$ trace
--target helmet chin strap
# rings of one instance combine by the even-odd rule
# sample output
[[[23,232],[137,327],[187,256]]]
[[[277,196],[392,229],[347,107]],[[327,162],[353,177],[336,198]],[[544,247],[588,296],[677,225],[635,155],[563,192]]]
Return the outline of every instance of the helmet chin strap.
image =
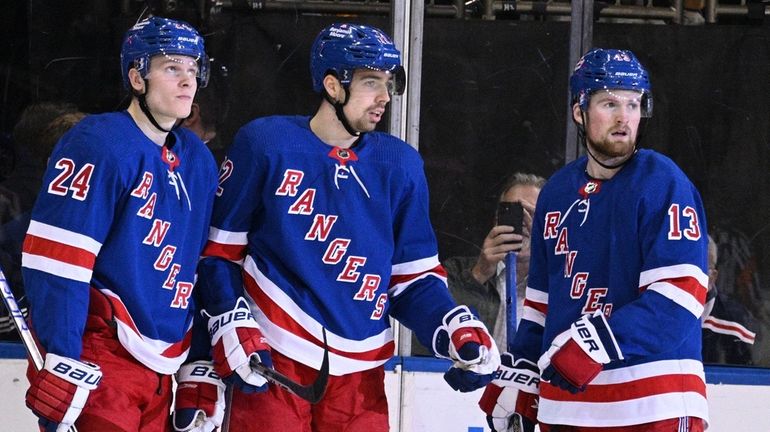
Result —
[[[134,94],[135,94],[139,102],[140,109],[146,116],[150,120],[151,124],[159,130],[165,133],[169,133],[176,129],[181,125],[183,121],[182,119],[178,119],[175,123],[170,129],[166,129],[160,126],[159,124],[152,114],[146,102],[146,95],[149,90],[149,80],[145,79],[145,91],[140,94],[134,90]]]
[[[347,103],[349,99],[349,91],[347,87],[343,86],[345,93],[345,97],[344,102],[340,102],[336,100],[324,89],[323,94],[324,99],[328,102],[334,107],[336,115],[339,120],[342,124],[345,129],[351,136],[360,137],[363,133],[360,131],[356,131],[348,121],[343,109]]]
[[[578,133],[577,138],[582,144],[586,150],[587,154],[598,164],[602,167],[609,170],[620,168],[629,162],[638,151],[637,144],[641,135],[642,134],[637,133],[637,137],[635,138],[633,150],[630,155],[620,162],[614,165],[606,164],[599,160],[591,151],[587,143],[585,127],[587,123],[587,115],[581,108],[581,116],[583,120],[583,124],[577,124]]]

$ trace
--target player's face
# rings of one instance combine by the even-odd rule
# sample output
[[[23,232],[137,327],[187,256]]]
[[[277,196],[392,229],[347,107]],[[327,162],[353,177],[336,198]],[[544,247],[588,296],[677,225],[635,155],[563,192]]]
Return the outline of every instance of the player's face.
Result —
[[[586,132],[587,144],[591,147],[591,151],[598,157],[608,161],[615,158],[628,156],[634,149],[638,128],[641,116],[641,92],[626,90],[603,90],[595,93],[591,96],[586,115]]]
[[[198,65],[194,58],[188,56],[172,55],[160,55],[152,57],[149,72],[146,78],[150,84],[146,97],[148,106],[158,122],[173,122],[179,119],[185,118],[190,115],[191,107],[197,87],[196,77],[198,73]]]
[[[362,132],[372,131],[383,117],[387,103],[390,101],[390,93],[393,87],[392,77],[389,72],[361,69],[355,71],[349,87],[349,102],[344,106],[344,111],[352,127],[356,130]]]

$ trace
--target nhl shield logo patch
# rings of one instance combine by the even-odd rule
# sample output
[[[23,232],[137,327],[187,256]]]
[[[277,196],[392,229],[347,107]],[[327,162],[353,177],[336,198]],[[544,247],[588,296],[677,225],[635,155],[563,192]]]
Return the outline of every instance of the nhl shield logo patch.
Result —
[[[163,162],[169,166],[169,171],[173,171],[180,165],[180,161],[173,151],[172,151],[167,147],[163,145],[161,152]]]

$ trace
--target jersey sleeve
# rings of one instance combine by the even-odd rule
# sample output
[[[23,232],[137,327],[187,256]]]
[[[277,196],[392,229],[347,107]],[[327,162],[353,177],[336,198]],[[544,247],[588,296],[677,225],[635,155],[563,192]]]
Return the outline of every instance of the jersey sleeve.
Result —
[[[439,262],[435,236],[430,222],[428,202],[428,190],[421,163],[415,163],[408,171],[407,181],[394,212],[394,257],[388,292],[391,303],[390,314],[413,331],[423,345],[430,347],[434,331],[439,326],[444,315],[455,306],[446,284],[446,272]]]
[[[635,356],[652,356],[678,347],[695,332],[700,332],[700,317],[703,312],[708,283],[707,269],[708,241],[705,214],[699,193],[682,172],[662,184],[654,183],[656,190],[643,195],[639,208],[639,231],[642,261],[642,269],[639,279],[639,298],[614,311],[608,321],[626,358],[631,360]]]
[[[253,215],[257,210],[262,182],[258,175],[259,171],[253,149],[257,136],[247,125],[237,133],[234,141],[220,170],[220,180],[215,199],[208,239],[198,269],[197,289],[199,290],[203,308],[216,313],[231,306],[243,292],[242,265],[247,252],[248,234],[253,222]]]
[[[121,178],[121,169],[115,158],[102,149],[97,135],[90,125],[83,125],[65,136],[52,155],[43,179],[41,191],[33,208],[30,223],[23,246],[22,269],[31,309],[32,325],[44,351],[79,360],[82,349],[82,339],[89,303],[89,287],[96,259],[105,240],[112,230],[115,213],[125,196],[128,183]]]

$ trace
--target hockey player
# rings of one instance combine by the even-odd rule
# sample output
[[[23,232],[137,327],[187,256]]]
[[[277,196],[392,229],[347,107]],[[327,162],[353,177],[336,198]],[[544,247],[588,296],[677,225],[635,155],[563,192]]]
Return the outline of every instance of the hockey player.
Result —
[[[170,427],[168,419],[172,398],[172,376],[186,357],[189,347],[194,306],[191,297],[199,257],[205,243],[218,177],[212,154],[192,132],[176,127],[188,115],[197,87],[207,85],[208,61],[201,35],[186,23],[152,16],[127,31],[121,51],[122,81],[133,95],[128,110],[86,117],[61,139],[51,156],[23,246],[23,271],[31,312],[32,327],[45,356],[44,370],[31,373],[31,385],[25,403],[39,418],[42,431],[66,431],[74,423],[80,432],[129,431],[167,431]]]
[[[217,293],[220,298],[206,299],[206,304],[226,305],[247,315],[247,300],[272,351],[271,358],[276,370],[305,385],[315,380],[323,355],[322,328],[327,331],[331,374],[324,397],[314,406],[277,386],[270,386],[266,393],[233,392],[230,429],[240,431],[388,431],[388,410],[384,387],[384,363],[394,355],[394,340],[388,317],[396,318],[416,332],[422,342],[455,363],[444,377],[455,390],[469,391],[486,385],[499,364],[499,354],[485,326],[464,306],[456,306],[448,293],[428,212],[428,192],[420,155],[400,139],[373,130],[382,118],[391,95],[403,92],[405,79],[400,54],[389,37],[377,28],[353,24],[335,24],[323,30],[314,42],[310,59],[314,89],[324,97],[313,117],[281,116],[254,120],[239,130],[220,173],[221,179],[208,242],[200,268],[199,284],[219,289],[201,291],[206,295]],[[215,356],[223,345],[216,316],[229,307],[219,307],[209,319]]]
[[[707,227],[699,193],[682,171],[669,159],[653,151],[636,148],[640,119],[652,116],[652,94],[647,72],[630,50],[594,49],[580,59],[570,80],[574,117],[588,153],[555,173],[545,185],[538,199],[533,227],[530,268],[524,313],[511,353],[505,353],[497,379],[488,386],[480,402],[494,431],[505,431],[514,421],[530,432],[538,421],[542,431],[617,431],[696,432],[704,430],[708,416],[703,367],[701,361],[700,319],[707,290]]]

